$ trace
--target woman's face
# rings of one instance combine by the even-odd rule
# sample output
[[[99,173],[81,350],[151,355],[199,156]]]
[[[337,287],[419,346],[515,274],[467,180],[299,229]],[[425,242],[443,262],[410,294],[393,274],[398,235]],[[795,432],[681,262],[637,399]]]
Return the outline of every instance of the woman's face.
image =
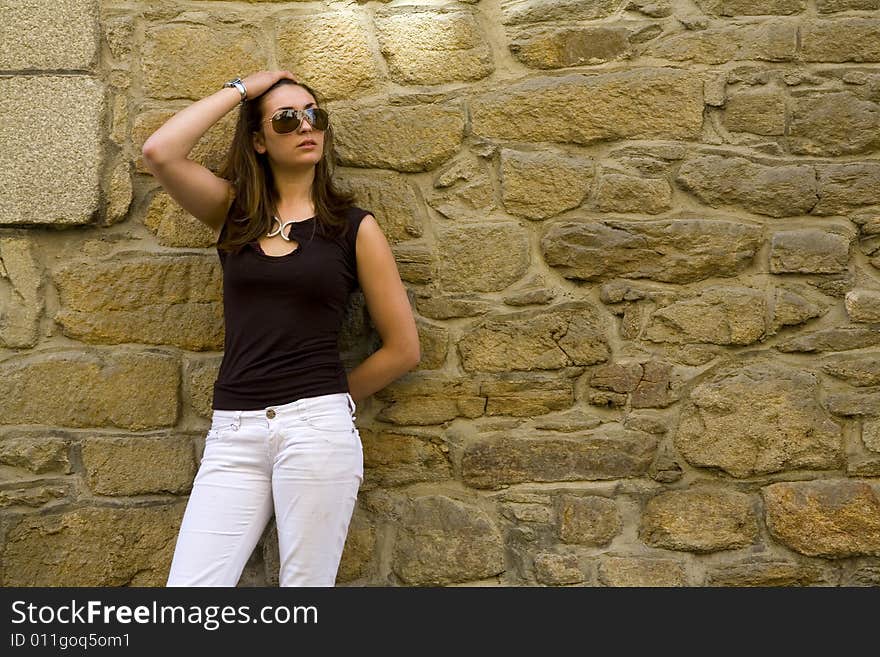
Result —
[[[272,164],[293,168],[299,168],[305,166],[314,166],[322,157],[324,145],[324,131],[317,129],[304,117],[298,129],[288,133],[278,134],[271,125],[271,118],[279,109],[292,108],[300,110],[318,106],[313,96],[303,88],[297,85],[288,84],[277,87],[263,96],[261,105],[262,115],[261,130],[253,134],[254,149],[260,153],[266,153]],[[314,146],[308,147],[301,145],[307,140],[315,142]]]

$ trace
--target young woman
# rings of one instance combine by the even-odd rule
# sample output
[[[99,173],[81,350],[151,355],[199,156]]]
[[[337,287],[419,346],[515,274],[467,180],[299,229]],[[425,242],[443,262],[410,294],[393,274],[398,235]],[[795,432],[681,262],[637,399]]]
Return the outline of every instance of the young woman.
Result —
[[[415,367],[421,356],[413,315],[389,245],[374,216],[333,186],[333,140],[330,116],[320,105],[318,95],[287,71],[262,71],[226,83],[221,89],[179,111],[147,139],[141,150],[148,168],[177,203],[215,232],[223,276],[225,334],[224,356],[214,385],[212,422],[179,533],[167,586],[234,586],[274,511],[278,533],[281,586],[333,586],[363,474],[362,444],[354,422],[356,403]],[[350,292],[361,288],[371,317],[382,339],[382,347],[347,374],[338,353],[337,340]],[[188,158],[190,151],[209,128],[236,106],[241,107],[226,164],[219,176]]]

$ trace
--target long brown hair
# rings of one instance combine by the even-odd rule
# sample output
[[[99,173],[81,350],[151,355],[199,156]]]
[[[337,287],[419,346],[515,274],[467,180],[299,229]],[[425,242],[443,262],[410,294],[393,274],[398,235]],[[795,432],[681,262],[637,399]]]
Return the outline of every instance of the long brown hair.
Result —
[[[261,105],[263,96],[274,88],[284,84],[295,84],[307,90],[315,99],[319,107],[322,103],[321,98],[310,86],[283,77],[265,91],[263,95],[246,101],[240,108],[234,135],[228,151],[226,161],[218,175],[231,182],[234,198],[229,208],[217,247],[225,252],[237,252],[246,244],[257,240],[272,230],[274,209],[279,199],[267,154],[260,154],[253,148],[252,133],[261,130],[262,110]],[[320,227],[323,233],[333,238],[344,236],[349,225],[343,211],[355,203],[355,194],[339,190],[334,183],[335,158],[332,117],[324,133],[322,157],[316,165],[311,193],[316,215],[315,228]]]

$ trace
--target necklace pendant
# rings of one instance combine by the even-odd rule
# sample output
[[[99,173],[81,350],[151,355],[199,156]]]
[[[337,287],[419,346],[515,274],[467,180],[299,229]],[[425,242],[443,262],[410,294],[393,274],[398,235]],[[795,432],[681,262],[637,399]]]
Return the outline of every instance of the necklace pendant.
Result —
[[[282,232],[284,227],[281,223],[280,219],[276,216],[273,215],[273,221],[277,223],[278,227],[271,230],[267,233],[266,237],[272,237],[280,232]],[[284,237],[283,232],[281,237]]]

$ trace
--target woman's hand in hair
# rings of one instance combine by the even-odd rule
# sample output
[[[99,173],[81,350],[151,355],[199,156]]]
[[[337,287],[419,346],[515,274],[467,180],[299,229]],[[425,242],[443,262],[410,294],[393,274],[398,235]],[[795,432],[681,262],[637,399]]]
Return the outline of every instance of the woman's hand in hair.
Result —
[[[280,79],[287,78],[297,82],[297,81],[291,72],[286,70],[265,70],[253,73],[242,79],[242,81],[247,91],[247,98],[251,100],[261,95]]]

